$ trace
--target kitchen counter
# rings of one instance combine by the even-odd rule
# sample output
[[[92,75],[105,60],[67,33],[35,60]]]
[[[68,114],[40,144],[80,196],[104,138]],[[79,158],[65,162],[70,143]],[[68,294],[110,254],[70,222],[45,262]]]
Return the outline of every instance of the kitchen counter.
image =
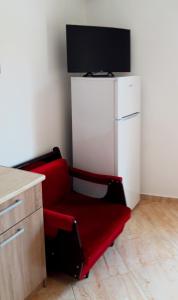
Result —
[[[0,204],[1,204],[7,201],[13,197],[14,197],[20,193],[21,193],[36,185],[44,180],[45,180],[45,176],[43,175],[38,174],[21,170],[17,169],[0,166]]]

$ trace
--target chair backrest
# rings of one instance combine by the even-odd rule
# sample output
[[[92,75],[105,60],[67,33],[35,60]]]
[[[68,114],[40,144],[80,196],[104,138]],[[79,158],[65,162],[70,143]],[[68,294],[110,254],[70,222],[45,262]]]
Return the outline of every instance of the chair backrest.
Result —
[[[70,191],[70,178],[68,170],[68,165],[66,160],[61,158],[62,159],[57,159],[48,163],[46,163],[35,168],[30,171],[37,173],[46,175],[46,180],[42,183],[43,197],[43,204],[45,208],[51,208],[62,200]]]

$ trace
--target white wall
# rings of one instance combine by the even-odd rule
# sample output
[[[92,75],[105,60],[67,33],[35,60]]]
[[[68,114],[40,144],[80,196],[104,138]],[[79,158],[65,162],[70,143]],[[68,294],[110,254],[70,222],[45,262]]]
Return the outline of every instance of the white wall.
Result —
[[[177,13],[178,9],[178,2],[174,0],[168,1],[162,0],[108,0],[5,0],[0,0],[0,63],[1,67],[0,82],[0,163],[7,166],[15,164],[47,151],[54,145],[59,145],[64,155],[70,158],[70,141],[71,137],[70,122],[70,87],[66,69],[65,30],[65,23],[86,24],[87,19],[89,24],[96,25],[132,28],[132,74],[139,74],[142,78],[142,99],[143,115],[142,138],[143,142],[142,149],[142,192],[144,193],[178,197],[178,134],[176,133],[178,125],[178,78],[177,74],[178,58],[178,37],[177,33],[178,23]]]
[[[130,28],[132,32],[132,72],[141,76],[142,80],[142,109],[143,113],[142,134],[142,193],[178,197],[178,136],[177,132],[178,124],[178,35],[177,31],[178,27],[178,2],[175,0],[168,1],[164,0],[123,0],[87,0],[87,10],[89,23],[93,25],[112,26],[126,28]]]
[[[47,151],[54,145],[59,145],[64,156],[70,157],[70,139],[71,141],[69,82],[66,69],[65,24],[68,23],[81,24],[86,23],[85,8],[85,1],[81,0],[0,0],[0,63],[1,67],[0,82],[0,164],[10,166],[31,158]]]

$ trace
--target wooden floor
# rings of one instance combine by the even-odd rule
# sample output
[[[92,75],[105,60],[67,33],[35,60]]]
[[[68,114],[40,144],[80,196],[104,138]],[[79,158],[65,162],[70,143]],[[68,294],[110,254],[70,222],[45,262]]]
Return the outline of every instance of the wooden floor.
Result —
[[[108,249],[104,256],[98,262],[90,273],[89,278],[78,282],[74,281],[68,277],[63,275],[53,276],[48,279],[48,286],[38,291],[30,300],[60,300],[144,300],[178,300],[178,201],[174,200],[157,198],[156,200],[151,198],[146,200],[142,200],[133,212],[132,218],[128,223],[123,233],[116,241],[114,246]]]

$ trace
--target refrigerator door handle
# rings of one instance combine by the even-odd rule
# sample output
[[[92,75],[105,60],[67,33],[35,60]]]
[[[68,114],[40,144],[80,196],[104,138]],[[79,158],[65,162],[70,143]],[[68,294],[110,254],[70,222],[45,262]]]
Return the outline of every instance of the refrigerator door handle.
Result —
[[[117,121],[126,120],[130,119],[138,115],[139,113],[140,115],[140,112],[136,112],[131,114],[130,114],[117,119],[116,118]]]

